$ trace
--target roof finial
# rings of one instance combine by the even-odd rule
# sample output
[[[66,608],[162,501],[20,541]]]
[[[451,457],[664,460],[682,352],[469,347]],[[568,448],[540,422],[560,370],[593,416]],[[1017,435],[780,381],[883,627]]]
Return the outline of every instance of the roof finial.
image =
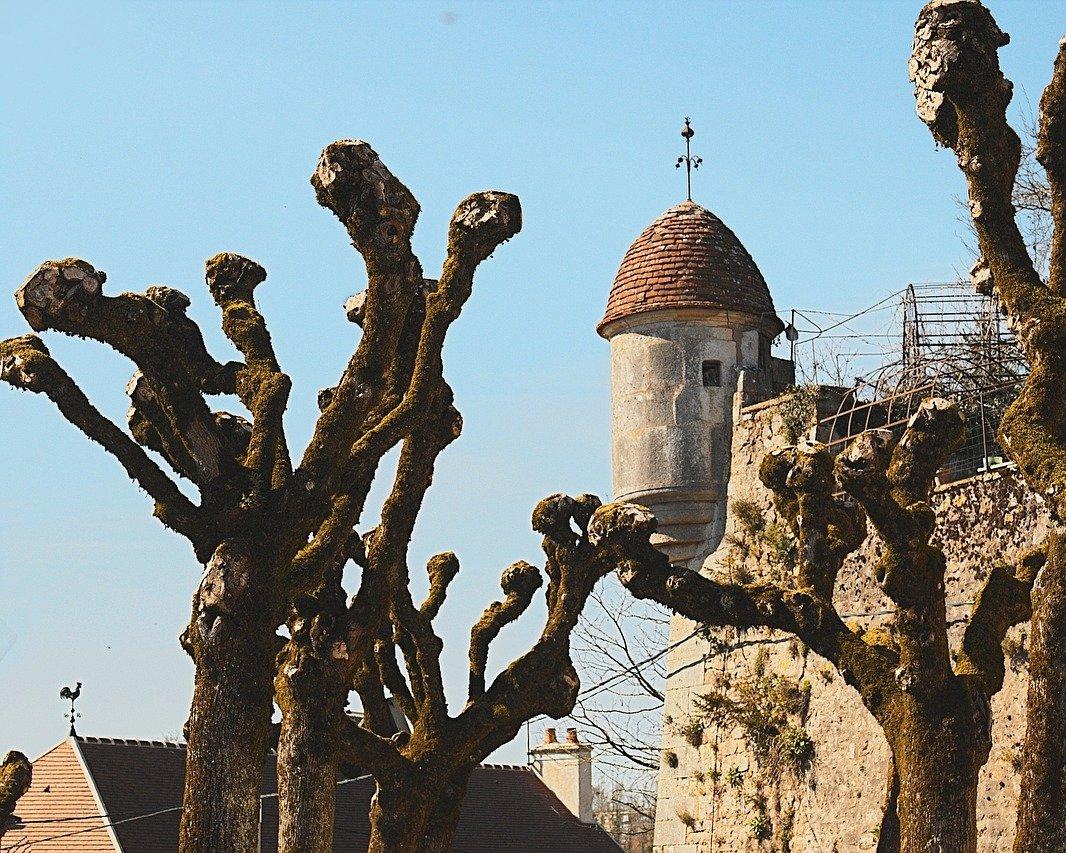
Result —
[[[681,130],[681,136],[685,139],[686,149],[686,154],[678,157],[675,168],[680,168],[683,162],[686,166],[687,188],[687,195],[688,201],[692,201],[691,182],[692,169],[698,169],[702,162],[702,158],[698,156],[692,156],[690,148],[690,140],[694,136],[695,132],[690,124],[690,118],[686,116],[684,120],[684,126]]]
[[[75,703],[81,694],[82,683],[77,681],[76,686],[73,690],[65,685],[60,692],[60,698],[69,700],[71,704],[70,711],[63,716],[70,721],[70,725],[69,736],[76,737],[75,723],[76,719],[81,717],[81,714],[75,711]]]

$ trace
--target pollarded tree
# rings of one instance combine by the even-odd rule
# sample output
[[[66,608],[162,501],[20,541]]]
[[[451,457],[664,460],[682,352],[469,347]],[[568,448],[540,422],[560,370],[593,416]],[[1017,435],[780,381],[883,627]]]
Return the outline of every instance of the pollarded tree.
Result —
[[[923,8],[917,21],[910,70],[920,116],[939,143],[953,150],[967,182],[971,215],[981,255],[975,270],[975,282],[997,294],[1032,369],[1014,403],[1007,409],[999,428],[1000,442],[1035,491],[1044,496],[1054,524],[1046,544],[1047,562],[1034,588],[1027,730],[1023,748],[1022,792],[1015,843],[1016,853],[1063,853],[1066,844],[1066,710],[1066,531],[1061,527],[1066,516],[1066,320],[1066,37],[1060,43],[1051,79],[1040,100],[1036,158],[1046,173],[1051,231],[1045,282],[1018,226],[1012,195],[1022,151],[1021,141],[1005,119],[1013,88],[1000,69],[997,50],[1010,40],[979,0],[936,0]]]
[[[485,676],[489,646],[502,628],[520,617],[543,582],[540,569],[517,561],[500,578],[505,598],[490,605],[470,631],[468,700],[458,715],[449,715],[439,665],[442,644],[432,625],[460,564],[453,553],[438,554],[426,565],[431,585],[426,599],[416,607],[408,589],[407,543],[441,441],[424,444],[413,438],[405,442],[394,487],[383,509],[381,523],[365,536],[365,550],[356,545],[353,558],[363,569],[359,592],[346,604],[337,573],[314,593],[298,600],[288,621],[292,637],[280,657],[276,688],[282,718],[279,742],[280,850],[286,853],[324,853],[332,849],[335,780],[342,763],[351,763],[374,774],[378,788],[371,807],[371,853],[444,853],[450,849],[469,775],[491,752],[517,735],[525,721],[539,715],[563,717],[573,710],[580,684],[570,659],[569,637],[596,581],[616,567],[612,506],[602,508],[596,497],[555,495],[540,502],[533,514],[533,527],[544,536],[547,612],[544,629],[534,646],[489,682]],[[343,711],[348,694],[354,686],[363,701],[366,729],[355,725]],[[386,703],[385,688],[412,722],[411,733],[398,731]],[[391,591],[383,596],[375,591],[381,585]]]
[[[446,334],[470,296],[476,267],[521,227],[518,198],[502,192],[475,193],[459,205],[449,226],[447,255],[439,281],[426,280],[410,246],[419,204],[365,142],[339,141],[325,148],[312,178],[319,202],[338,215],[367,264],[368,289],[349,303],[349,316],[363,328],[358,344],[337,385],[319,394],[321,413],[299,464],[293,468],[282,421],[291,383],[280,367],[253,293],[267,275],[260,265],[239,255],[221,254],[207,261],[206,283],[222,314],[222,328],[243,359],[222,364],[209,354],[198,326],[185,314],[191,300],[170,287],[151,287],[143,294],[103,295],[104,274],[82,259],[44,262],[16,293],[17,304],[34,331],[52,330],[105,343],[134,362],[128,434],[100,413],[34,334],[0,342],[0,377],[15,387],[48,396],[68,420],[111,453],[155,502],[155,516],[188,539],[205,568],[181,642],[196,665],[194,695],[185,733],[189,747],[179,847],[185,853],[254,851],[258,846],[260,774],[269,739],[275,686],[284,715],[279,758],[283,846],[287,851],[332,849],[326,841],[338,755],[372,770],[380,784],[373,815],[375,850],[446,849],[467,776],[475,764],[536,714],[564,715],[572,708],[578,684],[568,653],[568,636],[596,579],[613,568],[604,555],[615,552],[611,516],[591,497],[545,499],[533,517],[547,550],[548,620],[536,646],[485,687],[485,657],[492,636],[523,611],[541,578],[534,567],[518,563],[503,574],[506,601],[489,608],[472,633],[470,702],[455,718],[447,715],[438,660],[442,645],[430,626],[458,564],[447,555],[430,562],[431,595],[416,609],[407,586],[406,547],[438,453],[458,435],[462,424],[443,376],[442,350]],[[381,458],[402,444],[396,480],[378,526],[364,541],[355,530]],[[385,686],[403,702],[415,721],[411,739],[393,738],[385,710]],[[340,586],[340,570],[353,557],[365,565],[359,591],[349,605]],[[199,490],[199,504],[187,497],[144,450],[151,449]],[[349,726],[342,709],[350,687],[360,691],[368,727]],[[236,393],[252,419],[211,409],[208,396]],[[409,682],[404,686],[394,655],[398,645],[406,659]],[[276,631],[287,620],[292,634],[288,643]]]
[[[5,755],[0,767],[0,839],[4,836],[9,819],[13,814],[18,801],[30,787],[32,780],[32,766],[24,754],[17,751],[10,751]]]
[[[773,492],[775,507],[797,537],[797,568],[794,583],[723,584],[694,571],[669,566],[666,557],[648,548],[637,560],[619,553],[621,581],[638,597],[652,599],[701,624],[742,628],[772,628],[793,634],[834,665],[881,726],[892,753],[896,778],[899,848],[905,853],[973,853],[976,849],[976,802],[978,775],[990,752],[990,699],[1002,687],[1005,667],[1001,643],[1008,628],[1029,617],[1029,590],[1041,556],[1031,553],[1013,569],[994,567],[977,599],[954,667],[948,647],[943,553],[930,543],[936,520],[927,502],[936,472],[961,441],[963,422],[954,405],[940,398],[924,401],[897,442],[890,431],[876,430],[859,435],[834,462],[824,445],[806,443],[768,455],[760,467],[760,479]],[[875,567],[877,582],[895,607],[895,627],[891,637],[856,632],[845,626],[832,602],[841,563],[867,538],[867,518],[885,544],[885,554]],[[654,525],[653,517],[626,509],[631,526],[646,535]],[[886,833],[881,849],[893,849]],[[851,499],[837,495],[839,485]]]

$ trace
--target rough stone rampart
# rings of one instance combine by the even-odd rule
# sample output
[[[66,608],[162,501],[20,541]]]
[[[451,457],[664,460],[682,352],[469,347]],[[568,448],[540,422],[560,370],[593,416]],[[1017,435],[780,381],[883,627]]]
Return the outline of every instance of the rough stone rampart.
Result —
[[[827,662],[783,634],[724,630],[701,635],[692,622],[676,617],[671,624],[671,643],[682,641],[669,656],[655,843],[661,853],[703,853],[707,851],[782,851],[820,853],[875,850],[885,804],[890,761],[887,743],[859,698]],[[1039,497],[1031,492],[1011,466],[939,487],[933,497],[939,539],[948,559],[947,592],[953,649],[957,649],[975,594],[991,566],[1042,540],[1048,522]],[[741,580],[769,576],[786,583],[791,575],[788,533],[773,511],[769,495],[756,476],[764,453],[787,443],[786,435],[795,429],[795,412],[781,399],[739,410],[734,425],[725,540],[702,568],[709,574]],[[978,805],[979,849],[984,853],[1010,851],[1019,786],[1017,770],[1025,724],[1027,624],[1012,629],[1004,644],[1008,654],[1005,688],[993,700],[993,752],[981,776]],[[848,560],[840,574],[835,596],[838,611],[856,631],[885,631],[890,627],[891,607],[874,581],[872,567],[882,546],[873,533],[863,547]],[[757,737],[760,723],[786,719],[790,742],[766,748]],[[705,697],[720,708],[724,699],[746,720],[747,726],[714,722]]]

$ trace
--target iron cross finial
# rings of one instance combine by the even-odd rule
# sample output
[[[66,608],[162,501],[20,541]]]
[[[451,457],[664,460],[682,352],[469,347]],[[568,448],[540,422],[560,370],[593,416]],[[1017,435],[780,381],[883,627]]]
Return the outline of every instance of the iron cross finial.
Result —
[[[692,169],[698,169],[702,161],[702,157],[691,155],[690,142],[695,133],[690,123],[690,118],[686,116],[684,120],[684,126],[681,130],[681,136],[685,139],[686,149],[686,154],[678,157],[675,168],[680,168],[683,163],[686,167],[687,187],[687,199],[692,202],[691,181]]]

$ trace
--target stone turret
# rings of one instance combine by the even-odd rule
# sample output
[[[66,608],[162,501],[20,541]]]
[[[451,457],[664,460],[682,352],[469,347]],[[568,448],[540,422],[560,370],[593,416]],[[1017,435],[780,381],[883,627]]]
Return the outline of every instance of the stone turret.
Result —
[[[627,252],[615,278],[604,317],[596,329],[611,345],[613,491],[616,499],[646,505],[660,520],[656,543],[673,561],[698,567],[702,558],[717,546],[724,532],[735,393],[745,405],[770,397],[792,383],[792,364],[770,356],[770,343],[783,329],[763,276],[744,246],[720,218],[689,200],[666,211],[637,238]]]

